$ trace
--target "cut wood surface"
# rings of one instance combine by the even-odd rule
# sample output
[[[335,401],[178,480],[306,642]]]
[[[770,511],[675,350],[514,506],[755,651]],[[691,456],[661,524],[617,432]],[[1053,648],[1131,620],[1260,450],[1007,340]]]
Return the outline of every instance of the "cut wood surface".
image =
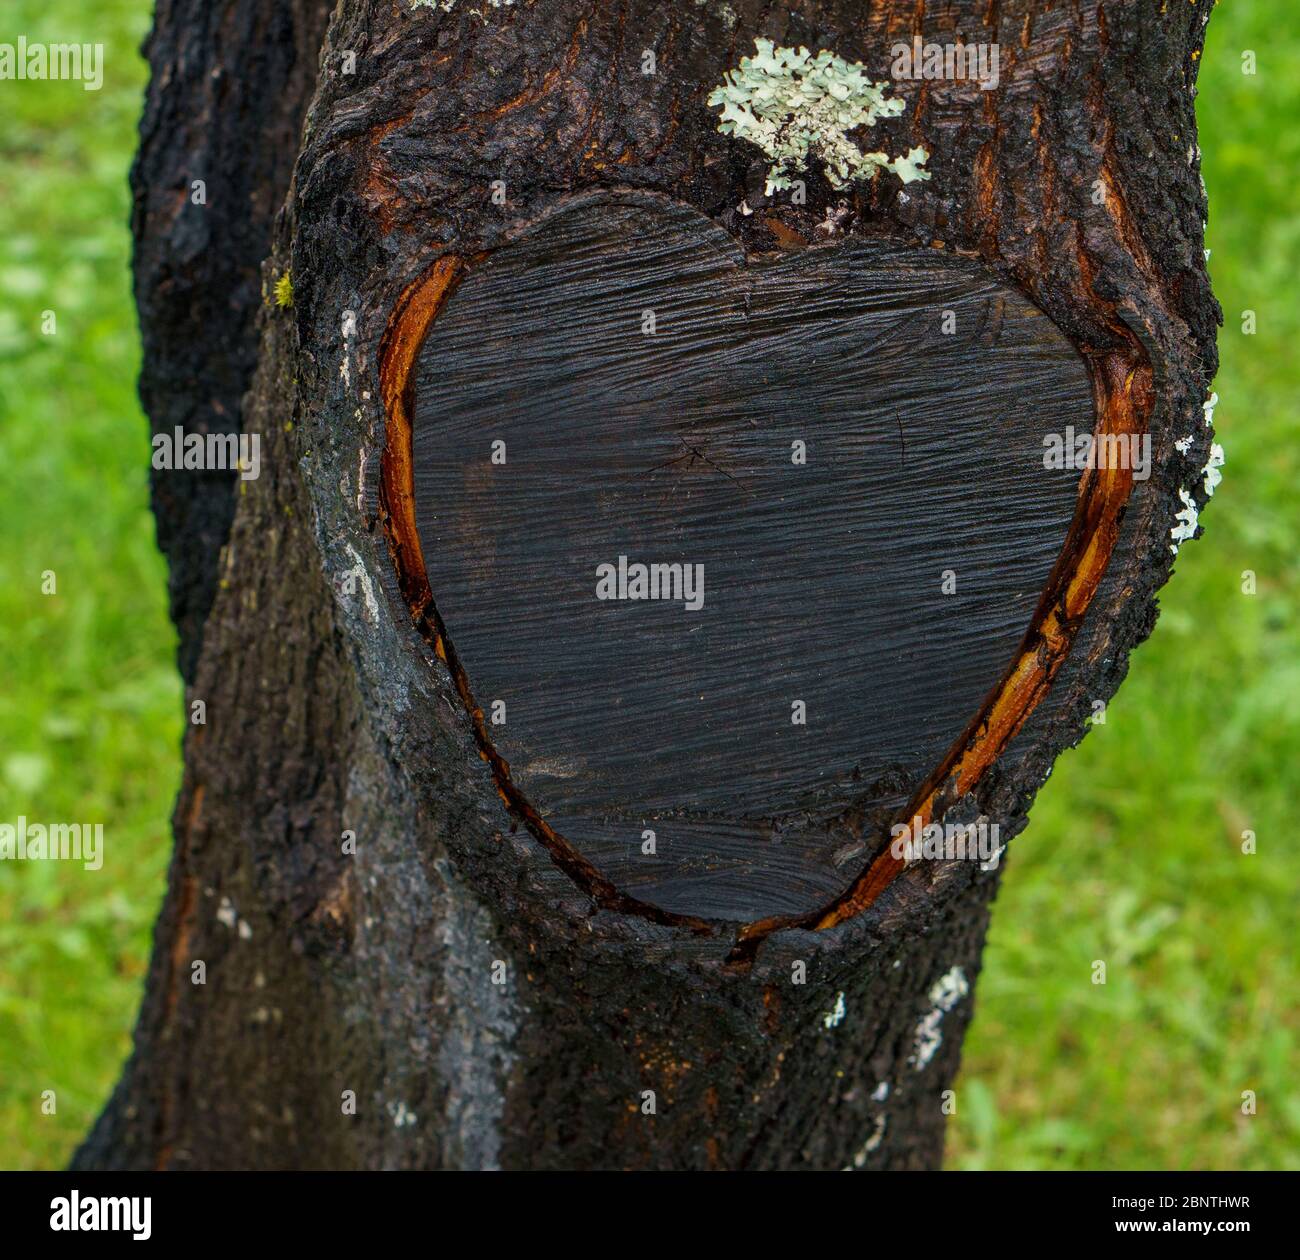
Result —
[[[855,241],[747,260],[731,236],[690,208],[641,197],[591,199],[555,213],[469,271],[434,322],[417,360],[413,444],[416,515],[435,606],[505,775],[539,816],[619,887],[671,913],[741,921],[812,910],[843,891],[1014,659],[1075,514],[1079,469],[1046,468],[1044,438],[1093,428],[1092,390],[1078,353],[1037,308],[976,263],[886,241]]]

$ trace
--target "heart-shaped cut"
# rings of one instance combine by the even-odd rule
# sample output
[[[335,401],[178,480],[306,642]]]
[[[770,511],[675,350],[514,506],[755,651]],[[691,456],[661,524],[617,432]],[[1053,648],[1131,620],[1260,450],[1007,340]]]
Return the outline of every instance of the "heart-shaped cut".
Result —
[[[1043,440],[1089,429],[1094,407],[1080,356],[1041,311],[978,264],[922,248],[862,239],[747,261],[731,236],[693,209],[640,196],[587,198],[548,216],[470,269],[438,315],[416,358],[411,439],[415,517],[436,609],[513,792],[619,889],[674,914],[734,920],[807,912],[845,890],[892,817],[941,761],[1015,657],[1073,517],[1079,472],[1045,467]]]

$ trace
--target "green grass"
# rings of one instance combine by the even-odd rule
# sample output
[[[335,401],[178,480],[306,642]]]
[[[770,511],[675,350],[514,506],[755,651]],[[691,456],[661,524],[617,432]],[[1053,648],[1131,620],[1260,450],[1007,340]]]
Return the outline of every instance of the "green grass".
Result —
[[[1140,650],[1104,725],[1059,763],[1011,857],[995,919],[950,1133],[950,1168],[1300,1167],[1300,1099],[1294,1091],[1300,964],[1293,938],[1300,856],[1290,834],[1300,733],[1300,622],[1296,621],[1298,422],[1293,347],[1300,336],[1300,197],[1300,42],[1284,0],[1219,5],[1201,75],[1201,142],[1211,200],[1211,271],[1225,312],[1217,421],[1228,456],[1224,483],[1205,515],[1207,537],[1184,547],[1155,637]],[[105,823],[105,869],[0,865],[0,1167],[54,1167],[62,1164],[104,1100],[126,1054],[169,848],[169,811],[179,779],[180,691],[147,497],[148,440],[134,390],[139,354],[129,293],[126,176],[145,71],[135,51],[148,23],[145,0],[102,0],[90,9],[67,0],[9,0],[3,37],[104,42],[106,83],[98,94],[67,83],[4,84],[0,164],[0,815]],[[1239,73],[1244,48],[1259,52],[1259,75]],[[1242,829],[1258,832],[1258,855],[1239,853]],[[1258,335],[1241,335],[1240,311],[1257,311]],[[1241,1090],[1257,1091],[1258,1115],[1241,1115]],[[1241,570],[1258,573],[1258,594],[1240,593]],[[1108,984],[1091,984],[1092,960],[1108,962]],[[42,1115],[41,1091],[57,1091],[57,1114]],[[58,594],[41,595],[41,573],[57,573]],[[39,331],[45,309],[57,312],[55,336]]]
[[[101,0],[90,8],[62,0],[8,0],[2,39],[103,42],[106,80],[98,93],[71,82],[0,83],[4,125],[0,132],[0,712],[0,819],[103,822],[105,861],[97,873],[66,863],[0,863],[0,1167],[60,1166],[97,1111],[127,1051],[169,850],[169,812],[179,780],[181,689],[173,663],[175,638],[166,614],[166,575],[148,512],[149,442],[134,387],[140,353],[129,289],[126,175],[146,72],[137,50],[149,17],[141,0]],[[53,1089],[57,1112],[42,1114],[41,1091]],[[57,594],[40,593],[45,570],[56,574]],[[41,333],[45,310],[55,311],[56,332]]]
[[[959,1083],[946,1161],[952,1168],[1300,1168],[1300,1095],[1294,1085],[1300,1029],[1300,955],[1294,934],[1300,860],[1292,829],[1300,783],[1300,626],[1297,622],[1300,444],[1295,352],[1300,326],[1294,283],[1300,272],[1300,130],[1300,38],[1284,4],[1254,1],[1216,8],[1201,71],[1198,117],[1209,208],[1210,273],[1225,313],[1215,426],[1228,455],[1224,481],[1202,518],[1207,534],[1182,549],[1154,637],[1133,655],[1128,677],[1100,726],[1060,762],[1034,807],[1029,830],[1011,847]],[[1243,49],[1258,52],[1258,75],[1241,74]],[[1241,1092],[1257,1091],[1257,1115],[1241,1114]],[[1107,984],[1090,982],[1094,959],[1108,961]],[[1258,854],[1241,854],[1240,834],[1257,832]],[[1259,331],[1244,336],[1240,312],[1255,310]],[[1241,574],[1257,573],[1257,595],[1242,594]]]

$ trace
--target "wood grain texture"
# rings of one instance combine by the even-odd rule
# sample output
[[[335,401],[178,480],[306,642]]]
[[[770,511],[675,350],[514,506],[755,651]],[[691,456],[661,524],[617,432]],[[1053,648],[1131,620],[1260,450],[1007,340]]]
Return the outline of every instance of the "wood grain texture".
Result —
[[[878,239],[747,261],[730,236],[690,208],[645,197],[593,197],[551,215],[472,269],[436,320],[417,359],[413,435],[416,517],[436,608],[515,787],[546,822],[621,888],[671,912],[738,921],[808,911],[842,892],[895,815],[967,725],[1020,646],[1076,507],[1078,473],[1043,469],[1043,436],[1092,427],[1093,399],[1081,358],[1041,311],[978,264]],[[598,599],[598,578],[621,560],[702,575],[702,589],[678,584],[666,599]],[[655,831],[655,854],[641,851],[645,829]],[[504,723],[491,723],[492,703],[505,702]]]

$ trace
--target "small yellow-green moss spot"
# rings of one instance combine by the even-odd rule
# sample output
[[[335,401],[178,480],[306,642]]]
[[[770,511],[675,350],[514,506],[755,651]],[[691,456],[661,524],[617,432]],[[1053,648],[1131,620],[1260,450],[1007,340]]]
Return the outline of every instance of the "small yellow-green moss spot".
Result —
[[[846,134],[856,127],[874,125],[877,119],[898,116],[904,109],[903,99],[885,96],[889,84],[868,80],[863,63],[849,63],[826,49],[812,55],[807,48],[778,48],[768,39],[756,39],[756,54],[743,58],[707,98],[710,105],[723,106],[718,130],[756,144],[772,161],[766,184],[766,194],[793,187],[792,175],[816,157],[825,164],[827,181],[837,190],[851,182],[873,178],[879,169],[891,170],[904,184],[931,177],[922,167],[929,155],[923,147],[914,147],[905,155],[891,159],[885,152],[863,152]]]
[[[293,288],[291,276],[287,271],[277,279],[274,288],[274,299],[277,306],[281,308],[290,308],[293,303]]]

